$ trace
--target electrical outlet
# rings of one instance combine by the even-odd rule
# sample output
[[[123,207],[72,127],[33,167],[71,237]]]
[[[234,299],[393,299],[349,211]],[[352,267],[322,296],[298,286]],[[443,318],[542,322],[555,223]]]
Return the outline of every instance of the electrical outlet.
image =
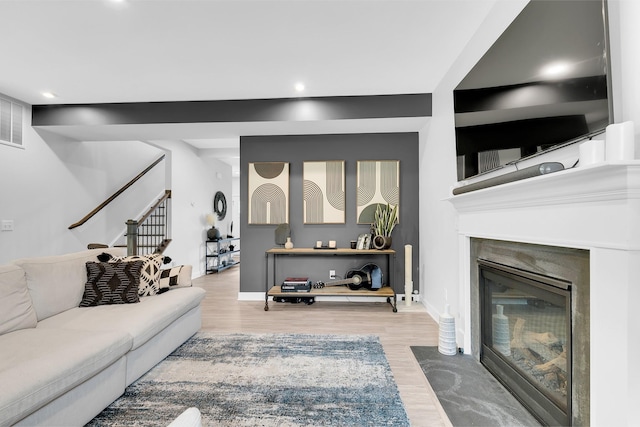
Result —
[[[14,229],[14,221],[12,220],[2,220],[1,223],[1,231],[13,231]]]
[[[336,277],[336,271],[334,270],[330,270],[329,273],[329,278],[331,279],[335,279]]]

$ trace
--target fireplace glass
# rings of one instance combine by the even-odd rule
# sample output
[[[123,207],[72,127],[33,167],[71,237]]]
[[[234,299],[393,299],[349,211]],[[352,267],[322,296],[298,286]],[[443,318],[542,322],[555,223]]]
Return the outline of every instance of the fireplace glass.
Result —
[[[483,260],[478,260],[480,277],[481,348],[480,357],[481,363],[521,401],[539,420],[548,425],[569,425],[571,410],[571,315],[570,284],[564,281]]]

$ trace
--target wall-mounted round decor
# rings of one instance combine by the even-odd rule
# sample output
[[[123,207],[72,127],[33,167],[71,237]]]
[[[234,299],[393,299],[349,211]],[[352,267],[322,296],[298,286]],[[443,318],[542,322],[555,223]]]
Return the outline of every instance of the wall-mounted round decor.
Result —
[[[217,215],[219,220],[223,220],[225,218],[227,210],[227,204],[225,196],[221,191],[215,193],[213,205],[213,210]]]

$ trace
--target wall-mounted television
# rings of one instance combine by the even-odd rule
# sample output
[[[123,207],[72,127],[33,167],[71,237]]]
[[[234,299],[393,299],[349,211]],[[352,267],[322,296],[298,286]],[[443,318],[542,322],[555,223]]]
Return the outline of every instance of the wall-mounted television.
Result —
[[[454,90],[455,127],[458,168],[458,180],[463,180],[560,147],[590,138],[602,132],[613,120],[610,78],[607,8],[606,0],[532,0],[527,5]]]

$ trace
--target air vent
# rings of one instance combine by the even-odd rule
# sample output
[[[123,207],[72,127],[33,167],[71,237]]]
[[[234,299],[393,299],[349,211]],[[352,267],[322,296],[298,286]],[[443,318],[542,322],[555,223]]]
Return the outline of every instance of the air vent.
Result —
[[[20,146],[23,144],[23,106],[9,100],[0,97],[0,142],[4,142]]]

